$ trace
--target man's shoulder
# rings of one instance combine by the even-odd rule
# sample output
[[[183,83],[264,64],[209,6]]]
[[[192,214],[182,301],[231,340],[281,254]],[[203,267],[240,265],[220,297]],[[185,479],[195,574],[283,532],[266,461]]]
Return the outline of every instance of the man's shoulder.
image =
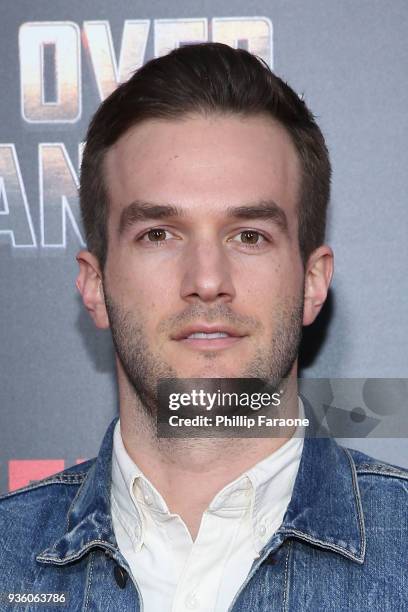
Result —
[[[0,583],[4,589],[8,579],[12,585],[23,579],[29,582],[34,579],[36,565],[36,556],[49,547],[65,534],[69,512],[79,491],[94,463],[93,459],[38,481],[34,481],[27,486],[11,492],[0,497],[0,536],[2,543],[0,554],[0,572],[2,577]]]
[[[359,451],[349,449],[345,449],[351,458],[355,468],[356,479],[356,483],[365,511],[375,514],[381,511],[396,515],[400,515],[401,519],[406,522],[407,518],[408,500],[408,471],[406,468],[391,464],[367,455]]]
[[[400,466],[394,465],[365,454],[360,451],[352,449],[346,449],[352,459],[358,476],[368,476],[385,478],[390,479],[395,479],[404,481],[408,481],[408,469]]]
[[[92,459],[77,465],[75,465],[38,481],[33,481],[26,486],[0,496],[0,519],[9,513],[10,510],[17,510],[20,516],[26,512],[30,514],[38,509],[44,514],[46,506],[54,509],[60,504],[64,506],[71,503],[76,494],[78,489],[84,481],[96,459]]]
[[[28,572],[28,567],[35,567],[35,556],[57,539],[62,536],[67,526],[67,516],[78,492],[94,463],[93,459],[77,465],[4,495],[0,497],[0,536],[2,543],[2,549],[0,553],[0,571],[10,573],[10,567],[18,575]]]

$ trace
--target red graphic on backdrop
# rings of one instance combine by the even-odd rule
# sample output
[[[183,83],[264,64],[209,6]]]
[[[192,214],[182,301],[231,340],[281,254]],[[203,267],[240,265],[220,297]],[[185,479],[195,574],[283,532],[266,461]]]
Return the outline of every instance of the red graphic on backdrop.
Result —
[[[28,485],[34,481],[40,480],[61,471],[65,469],[65,461],[62,459],[42,459],[26,460],[19,459],[8,461],[8,489],[10,492]],[[81,458],[76,460],[76,464],[82,463],[85,459]]]

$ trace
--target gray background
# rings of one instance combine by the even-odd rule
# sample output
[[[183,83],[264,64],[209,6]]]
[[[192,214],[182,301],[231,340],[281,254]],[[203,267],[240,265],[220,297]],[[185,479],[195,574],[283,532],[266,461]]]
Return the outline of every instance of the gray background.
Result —
[[[335,275],[330,301],[314,331],[307,331],[303,377],[408,378],[407,344],[408,280],[407,138],[408,134],[408,5],[405,0],[279,1],[240,2],[194,1],[171,3],[166,1],[134,2],[81,1],[2,2],[0,49],[2,93],[0,101],[1,143],[15,143],[37,240],[39,235],[38,142],[63,142],[75,165],[79,141],[83,140],[88,121],[99,102],[93,74],[88,63],[82,58],[83,106],[82,119],[73,125],[30,125],[21,117],[18,45],[18,28],[24,21],[75,21],[81,29],[83,20],[109,20],[116,52],[119,47],[124,19],[242,17],[265,16],[273,22],[273,61],[275,71],[292,85],[299,94],[303,93],[325,134],[334,169],[333,192],[327,239],[335,251]],[[1,313],[0,348],[1,429],[0,434],[0,490],[7,490],[7,462],[11,459],[64,458],[67,466],[80,457],[91,457],[97,452],[104,430],[118,410],[109,333],[95,330],[75,290],[77,238],[69,229],[66,249],[14,249],[7,234],[0,235]],[[348,443],[395,463],[408,466],[407,439],[377,439],[348,441]],[[151,29],[145,60],[153,56],[153,33]]]

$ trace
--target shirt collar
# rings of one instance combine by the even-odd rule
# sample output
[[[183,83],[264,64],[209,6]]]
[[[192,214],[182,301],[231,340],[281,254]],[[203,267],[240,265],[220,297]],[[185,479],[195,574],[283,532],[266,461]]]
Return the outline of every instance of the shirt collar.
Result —
[[[287,538],[293,537],[333,551],[359,563],[363,563],[365,551],[364,521],[354,463],[348,451],[338,446],[334,440],[305,438],[302,456],[291,499],[281,526],[264,548],[264,553],[269,554]],[[114,555],[118,554],[117,544],[113,531],[110,500],[113,433],[117,418],[111,424],[103,440],[99,454],[89,471],[70,507],[66,519],[66,529],[63,535],[37,556],[37,560],[44,563],[65,564],[77,559],[93,547],[100,546],[111,551]]]
[[[241,519],[244,512],[248,513],[251,528],[254,547],[258,555],[270,537],[280,525],[291,496],[300,460],[303,442],[302,432],[298,429],[295,435],[276,451],[236,478],[215,495],[206,512],[221,516],[225,519]],[[112,475],[112,494],[113,511],[130,538],[135,550],[140,550],[144,540],[146,525],[152,520],[158,524],[170,519],[171,515],[164,499],[129,456],[124,445],[120,431],[120,423],[117,422],[114,433]],[[303,406],[299,397],[299,413],[303,416]]]

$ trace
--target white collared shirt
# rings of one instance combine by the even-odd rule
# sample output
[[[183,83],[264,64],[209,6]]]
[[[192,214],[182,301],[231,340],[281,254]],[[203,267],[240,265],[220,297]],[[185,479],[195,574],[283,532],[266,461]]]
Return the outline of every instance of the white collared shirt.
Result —
[[[118,420],[114,433],[111,498],[113,527],[120,551],[127,561],[141,593],[143,610],[147,612],[181,612],[195,610],[199,612],[226,612],[247,576],[252,565],[261,550],[281,524],[292,494],[303,448],[303,436],[298,432],[279,449],[227,485],[216,495],[203,515],[197,537],[194,543],[185,524],[179,515],[171,514],[163,498],[129,456],[123,444]],[[301,414],[304,409],[299,398]]]

